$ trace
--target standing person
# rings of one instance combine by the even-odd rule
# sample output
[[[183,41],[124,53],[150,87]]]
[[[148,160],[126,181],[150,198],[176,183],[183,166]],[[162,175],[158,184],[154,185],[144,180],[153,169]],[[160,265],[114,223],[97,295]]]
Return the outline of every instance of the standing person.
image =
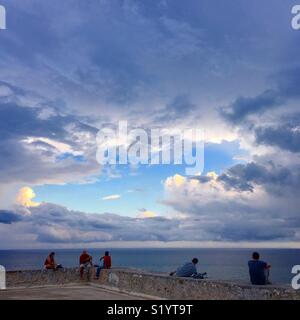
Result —
[[[263,261],[259,260],[260,256],[258,252],[253,252],[252,257],[252,261],[251,259],[248,263],[249,270],[250,280],[253,285],[265,285],[270,283],[269,280],[269,271],[271,267],[269,264]]]
[[[100,259],[100,263],[103,259],[103,265],[98,267],[97,269],[96,278],[98,280],[100,275],[101,269],[110,269],[112,265],[111,256],[110,256],[108,251],[106,251],[104,257],[103,255]]]
[[[56,270],[60,268],[61,268],[63,267],[59,264],[56,264],[54,257],[55,257],[55,252],[51,252],[47,257],[44,263],[44,268],[48,270]]]
[[[80,278],[83,279],[84,269],[89,268],[93,266],[92,261],[92,256],[89,255],[86,250],[84,250],[81,255],[79,259],[80,269]]]

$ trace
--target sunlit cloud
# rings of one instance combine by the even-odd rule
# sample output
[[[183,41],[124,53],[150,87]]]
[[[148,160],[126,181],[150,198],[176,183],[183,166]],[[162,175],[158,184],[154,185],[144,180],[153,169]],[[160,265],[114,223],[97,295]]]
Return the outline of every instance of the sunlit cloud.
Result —
[[[175,174],[174,176],[167,178],[165,182],[165,186],[168,187],[174,186],[178,188],[184,185],[186,181],[186,178],[178,174]]]
[[[216,173],[217,172],[212,171],[207,173],[207,177],[208,177],[214,180],[217,180],[218,176]]]
[[[111,195],[103,197],[102,200],[105,201],[117,200],[121,198],[121,195],[115,194],[116,195]]]
[[[140,209],[140,211],[138,215],[137,216],[138,219],[144,219],[157,217],[157,214],[155,212],[145,209]]]
[[[29,187],[24,187],[20,189],[16,199],[17,204],[28,208],[31,207],[36,207],[40,205],[40,203],[36,202],[33,201],[33,200],[36,196],[35,192]]]

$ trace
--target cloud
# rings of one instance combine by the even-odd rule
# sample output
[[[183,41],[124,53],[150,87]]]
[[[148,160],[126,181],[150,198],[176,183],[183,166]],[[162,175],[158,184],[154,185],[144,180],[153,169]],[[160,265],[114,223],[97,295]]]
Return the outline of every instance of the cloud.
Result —
[[[103,197],[102,200],[107,201],[113,200],[117,200],[121,198],[121,195],[115,194],[113,195],[111,195]]]
[[[289,144],[294,148],[296,137],[292,134],[294,129],[295,119],[298,119],[298,127],[299,125],[299,116],[297,106],[300,96],[297,84],[300,78],[300,67],[296,66],[293,68],[287,68],[274,73],[268,77],[272,87],[252,97],[241,96],[234,100],[231,104],[226,107],[219,108],[220,115],[228,122],[243,130],[240,131],[241,135],[244,128],[248,133],[254,129],[258,143],[270,145],[275,145],[289,151]],[[284,129],[282,121],[286,122],[287,116],[289,119],[288,127],[280,140],[280,131]],[[284,138],[291,139],[290,143],[283,142]],[[274,142],[273,144],[271,134],[274,133]],[[271,122],[272,126],[263,125]],[[284,147],[286,143],[288,146]]]
[[[250,115],[259,115],[276,107],[279,107],[284,101],[278,92],[273,90],[267,90],[255,97],[240,97],[235,100],[231,105],[225,108],[221,108],[220,111],[221,115],[228,121],[234,124],[237,124],[246,119]]]
[[[38,96],[38,103],[34,102],[33,93],[5,83],[5,86],[9,88],[9,96],[0,97],[0,132],[1,136],[0,147],[0,168],[1,172],[0,185],[6,188],[27,185],[50,183],[61,183],[86,181],[101,173],[101,168],[96,161],[95,152],[95,137],[97,129],[82,122],[71,116],[62,115],[55,113],[40,117],[41,112],[52,102]]]
[[[262,186],[267,191],[274,194],[297,193],[300,186],[300,166],[296,166],[293,170],[285,167],[277,166],[274,162],[270,161],[264,164],[252,162],[244,165],[243,164],[239,164],[232,167],[218,177],[218,181],[222,182],[226,188],[242,191],[249,191],[253,192],[256,186]]]
[[[31,207],[36,207],[40,205],[40,203],[32,201],[36,196],[36,195],[33,190],[29,187],[24,187],[20,189],[16,199],[16,201],[18,205],[30,208]]]
[[[14,238],[31,238],[31,244],[41,244],[45,243],[52,244],[64,244],[69,243],[74,246],[79,243],[94,243],[106,241],[167,241],[170,239],[178,239],[175,231],[180,221],[174,221],[161,217],[154,217],[150,219],[132,218],[108,213],[98,214],[86,213],[78,211],[71,211],[64,207],[58,205],[47,203],[43,203],[38,207],[30,207],[30,215],[23,215],[18,211],[9,212],[9,216],[6,211],[2,216],[2,220],[6,223],[11,223],[15,229]],[[0,243],[6,243],[2,237],[0,232]]]
[[[70,154],[75,156],[80,155],[82,155],[82,151],[77,151],[72,149],[72,147],[68,144],[61,142],[57,141],[53,139],[41,137],[27,137],[27,138],[23,140],[26,144],[38,147],[38,146],[43,147],[47,147],[51,149],[52,150],[56,150],[58,154]]]
[[[50,246],[54,244],[58,247],[68,244],[74,246],[86,243],[95,244],[102,242],[123,241],[159,241],[163,242],[182,241],[251,241],[299,241],[300,223],[298,209],[300,205],[299,198],[294,195],[299,189],[295,187],[294,183],[298,183],[299,171],[290,172],[277,167],[273,164],[260,162],[234,166],[221,175],[211,172],[204,176],[198,176],[187,178],[178,174],[165,179],[165,199],[161,202],[168,207],[168,217],[159,216],[152,211],[142,208],[138,216],[134,218],[108,213],[96,214],[70,210],[62,206],[48,203],[42,203],[37,207],[18,207],[14,210],[8,211],[2,211],[0,215],[2,224],[9,224],[13,229],[14,238],[23,239],[26,245],[45,245]],[[15,240],[7,238],[7,233],[2,233],[6,240],[15,243]]]
[[[0,210],[0,224],[13,224],[11,223],[17,222],[21,220],[21,217],[19,215],[12,211],[4,210]]]
[[[255,135],[256,143],[261,145],[272,146],[278,147],[280,149],[285,150],[296,153],[300,152],[300,122],[298,125],[294,126],[288,124],[280,126],[268,127],[259,127],[255,129]]]
[[[255,241],[297,239],[299,234],[300,220],[298,216],[299,197],[297,196],[300,184],[300,167],[295,167],[293,172],[286,168],[278,167],[273,163],[254,163],[235,165],[220,175],[211,174],[206,176],[198,176],[190,178],[180,177],[180,183],[176,183],[178,175],[167,178],[165,182],[166,197],[162,202],[168,207],[173,209],[173,217],[181,217],[187,226],[190,220],[190,236],[193,237],[192,232],[198,232],[202,237],[218,241]]]
[[[182,117],[186,117],[196,110],[196,105],[191,102],[189,96],[185,94],[186,95],[179,95],[175,97],[172,101],[165,106],[159,111],[159,115],[156,117],[154,121],[158,123],[165,123],[177,121]]]
[[[144,208],[143,208],[138,211],[140,211],[138,215],[137,216],[138,219],[146,219],[153,218],[158,216],[155,212],[148,210]]]
[[[192,180],[197,180],[201,182],[201,183],[205,183],[215,180],[217,180],[218,176],[216,172],[212,171],[210,172],[209,172],[205,175],[199,175],[189,178]]]
[[[185,177],[178,174],[175,174],[175,175],[166,179],[165,184],[168,187],[173,187],[171,186],[179,187],[183,186],[186,181],[186,179]]]

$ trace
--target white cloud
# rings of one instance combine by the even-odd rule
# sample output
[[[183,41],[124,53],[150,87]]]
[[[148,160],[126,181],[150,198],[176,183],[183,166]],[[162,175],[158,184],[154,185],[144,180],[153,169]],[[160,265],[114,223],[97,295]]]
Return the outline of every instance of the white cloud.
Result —
[[[107,201],[113,200],[117,200],[121,198],[121,195],[117,194],[113,194],[115,195],[111,195],[103,197],[102,200]]]
[[[241,175],[242,180],[236,176],[230,176],[230,180],[210,172],[207,176],[199,176],[190,179],[177,175],[167,178],[164,185],[166,193],[164,204],[173,209],[173,217],[183,217],[182,225],[190,231],[190,237],[195,232],[202,235],[204,240],[209,239],[223,241],[251,241],[258,240],[262,241],[284,239],[292,240],[298,238],[300,227],[297,209],[300,203],[289,190],[294,190],[293,186],[282,186],[280,181],[285,179],[284,172],[278,173],[275,169],[271,174],[266,170],[265,177],[261,177],[262,181],[256,179],[255,167],[249,168],[245,166],[245,173],[240,169],[244,167],[233,169]],[[243,181],[245,175],[249,175],[245,181],[254,185],[252,187]],[[289,178],[289,183],[297,183],[289,177],[289,173],[285,172]],[[269,181],[273,184],[270,188]],[[249,174],[253,174],[253,179]]]
[[[69,153],[67,154],[72,154],[75,156],[82,155],[83,153],[82,151],[78,151],[74,150],[73,149],[69,144],[57,141],[53,139],[40,137],[28,137],[22,141],[25,141],[23,142],[29,145],[36,145],[38,146],[40,142],[45,144],[46,145],[51,146],[56,149],[58,153],[62,154]]]
[[[37,207],[41,204],[32,200],[36,197],[36,196],[35,192],[29,187],[24,187],[20,189],[16,199],[17,204],[28,208],[33,207]]]

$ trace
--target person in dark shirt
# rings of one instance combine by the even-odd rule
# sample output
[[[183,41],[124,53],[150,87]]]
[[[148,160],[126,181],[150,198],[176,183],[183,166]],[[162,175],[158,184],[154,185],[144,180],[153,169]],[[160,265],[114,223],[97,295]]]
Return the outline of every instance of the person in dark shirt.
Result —
[[[197,279],[203,279],[206,274],[207,273],[198,273],[197,270],[196,265],[198,264],[198,260],[197,258],[193,258],[191,262],[188,262],[181,266],[177,268],[177,270],[170,273],[170,277],[174,275],[178,277],[191,277]]]
[[[264,285],[269,284],[269,270],[271,267],[270,265],[263,261],[259,260],[261,258],[260,257],[259,253],[255,252],[252,255],[252,259],[248,263],[249,270],[250,280],[253,285]]]

